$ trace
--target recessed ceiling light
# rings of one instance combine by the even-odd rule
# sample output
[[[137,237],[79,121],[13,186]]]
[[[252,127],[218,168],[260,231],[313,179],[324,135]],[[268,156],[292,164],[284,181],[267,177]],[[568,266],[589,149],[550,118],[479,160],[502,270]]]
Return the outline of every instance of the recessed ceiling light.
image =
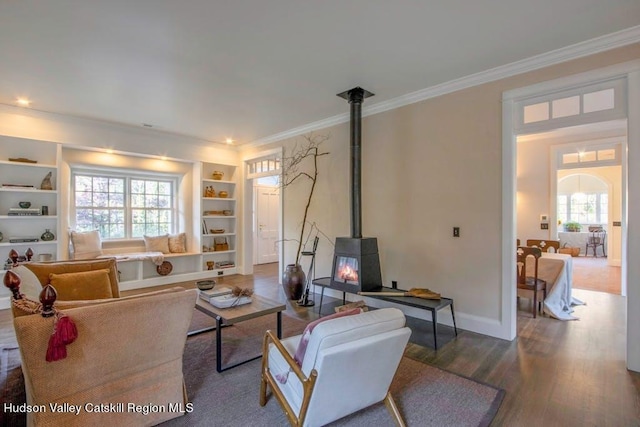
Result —
[[[164,161],[168,160],[167,159],[167,157],[165,156],[161,156],[160,159]]]
[[[232,144],[234,142],[232,138],[226,138],[226,143],[228,144]]]
[[[112,149],[106,149],[106,153],[109,154],[113,154],[114,152],[114,150]]]
[[[27,98],[22,97],[18,97],[16,100],[17,103],[22,106],[29,106],[31,103],[31,101]]]

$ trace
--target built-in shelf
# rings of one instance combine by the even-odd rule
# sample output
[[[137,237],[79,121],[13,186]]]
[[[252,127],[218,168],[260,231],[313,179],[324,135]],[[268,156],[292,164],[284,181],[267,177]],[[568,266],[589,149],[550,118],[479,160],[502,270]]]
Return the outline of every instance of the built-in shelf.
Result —
[[[202,255],[205,256],[211,255],[228,254],[235,254],[236,251],[234,250],[228,250],[224,251],[215,251],[203,252]]]
[[[231,233],[206,233],[201,235],[204,237],[220,237],[231,236],[235,236],[236,234],[237,233],[233,233],[229,232]]]
[[[38,252],[47,252],[55,259],[59,259],[60,244],[59,240],[14,243],[8,242],[11,237],[28,237],[39,238],[46,230],[50,230],[57,237],[59,233],[61,217],[59,209],[61,193],[60,188],[60,163],[63,146],[59,143],[0,135],[0,185],[0,230],[4,238],[0,244],[0,260],[6,260],[11,249],[23,251],[32,246],[37,259]],[[40,213],[45,205],[50,215],[9,215],[11,209],[19,207],[22,202],[29,202],[31,208]],[[41,189],[43,182],[49,176],[53,189]],[[38,162],[34,163],[6,160],[10,158],[27,158]]]
[[[203,215],[202,218],[205,219],[212,219],[216,218],[221,219],[219,218],[226,219],[236,219],[236,216],[234,215],[228,215],[230,216],[222,215]]]
[[[35,242],[19,242],[13,243],[6,241],[2,240],[4,241],[0,242],[0,246],[37,246],[42,245],[57,244],[57,240],[47,241],[42,241],[42,240]]]
[[[30,163],[26,162],[10,161],[0,160],[0,165],[7,165],[23,167],[45,168],[50,169],[54,169],[58,167],[56,165],[39,163]]]
[[[235,182],[234,181],[222,180],[217,180],[205,178],[202,179],[203,183],[209,183],[216,184],[214,183],[227,184],[235,184]]]
[[[203,197],[203,200],[208,200],[225,201],[231,201],[235,202],[236,200],[235,198],[231,198],[215,197]]]
[[[9,219],[30,220],[46,220],[50,219],[57,220],[59,216],[55,215],[0,215],[0,219],[4,220],[5,219]]]
[[[44,193],[57,194],[57,190],[44,190],[32,187],[0,187],[0,191],[3,192],[10,192],[33,193]]]

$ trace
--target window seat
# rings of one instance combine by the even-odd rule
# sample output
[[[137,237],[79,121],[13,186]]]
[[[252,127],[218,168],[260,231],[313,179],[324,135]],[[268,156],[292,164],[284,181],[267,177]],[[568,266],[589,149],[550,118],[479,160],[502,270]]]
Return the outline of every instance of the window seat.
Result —
[[[103,250],[103,254],[97,258],[116,258],[119,275],[119,287],[121,291],[170,284],[184,281],[197,280],[205,278],[212,278],[211,272],[203,271],[202,254],[194,252],[174,253],[146,252],[144,247],[135,248],[127,247],[127,248],[111,248]],[[165,261],[171,262],[172,271],[166,275],[159,274],[158,267]],[[121,250],[126,249],[127,253]]]

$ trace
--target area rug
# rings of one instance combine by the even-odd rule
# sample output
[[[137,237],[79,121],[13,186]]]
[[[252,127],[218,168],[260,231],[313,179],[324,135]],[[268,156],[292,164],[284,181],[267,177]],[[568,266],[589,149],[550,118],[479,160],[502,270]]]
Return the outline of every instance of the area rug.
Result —
[[[162,424],[166,427],[181,426],[223,426],[227,427],[268,426],[287,426],[288,422],[277,402],[272,396],[265,407],[259,407],[260,360],[256,360],[221,373],[216,373],[215,332],[209,332],[187,338],[184,360],[184,373],[188,397],[193,404],[194,412]],[[504,391],[442,370],[408,358],[403,357],[391,387],[393,395],[408,426],[488,426],[496,414],[504,395]],[[276,318],[275,314],[245,322],[223,329],[223,366],[260,354],[263,334],[266,329],[276,329]],[[18,349],[7,349],[7,363],[3,360],[0,378],[7,378],[0,386],[3,390],[3,402],[23,403],[25,399]],[[331,426],[390,426],[394,424],[384,404],[378,404],[336,422]],[[283,315],[283,337],[299,333],[304,329],[305,321]],[[195,311],[190,330],[196,330],[214,323],[212,318]],[[3,419],[3,425],[20,426],[25,424],[25,417],[17,416],[11,420]]]

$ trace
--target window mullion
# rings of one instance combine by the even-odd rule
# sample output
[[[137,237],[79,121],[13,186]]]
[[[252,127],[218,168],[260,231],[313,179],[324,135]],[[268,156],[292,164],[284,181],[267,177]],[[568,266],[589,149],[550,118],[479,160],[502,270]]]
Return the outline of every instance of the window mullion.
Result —
[[[126,238],[131,239],[133,235],[132,228],[132,212],[131,193],[132,195],[131,188],[131,177],[127,177],[126,179],[124,203],[125,205],[125,232]]]

